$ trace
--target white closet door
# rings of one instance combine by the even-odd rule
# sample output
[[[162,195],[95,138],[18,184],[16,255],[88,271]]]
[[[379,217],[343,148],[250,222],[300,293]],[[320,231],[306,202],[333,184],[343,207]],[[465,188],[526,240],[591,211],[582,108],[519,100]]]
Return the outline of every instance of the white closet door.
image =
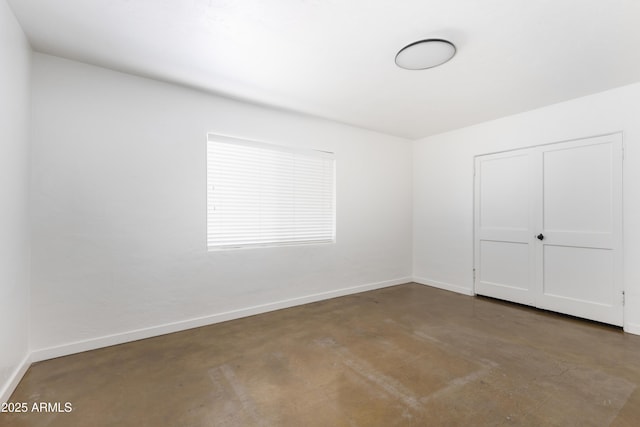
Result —
[[[540,291],[536,301],[538,307],[617,325],[623,325],[622,266],[622,143],[620,134],[616,134],[541,147],[541,183],[538,194],[541,204],[537,230],[543,239],[536,242],[536,260],[538,275],[536,288]]]
[[[516,302],[616,325],[623,325],[622,240],[622,140],[621,133],[477,157],[475,185],[475,293]]]
[[[532,200],[533,193],[532,182],[532,153],[528,150],[484,156],[476,158],[475,243],[475,293],[530,305],[534,305],[534,252],[531,248],[534,243]]]

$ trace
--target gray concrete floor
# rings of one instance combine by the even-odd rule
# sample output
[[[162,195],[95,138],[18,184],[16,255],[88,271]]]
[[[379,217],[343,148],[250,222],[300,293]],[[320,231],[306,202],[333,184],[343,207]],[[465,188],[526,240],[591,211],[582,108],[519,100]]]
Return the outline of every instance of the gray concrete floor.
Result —
[[[408,284],[335,299],[37,363],[31,367],[10,400],[14,402],[70,402],[74,409],[69,413],[0,414],[0,426],[386,426],[403,425],[430,426],[639,426],[640,418],[640,336],[629,335],[616,328],[484,298],[469,297],[414,284]]]

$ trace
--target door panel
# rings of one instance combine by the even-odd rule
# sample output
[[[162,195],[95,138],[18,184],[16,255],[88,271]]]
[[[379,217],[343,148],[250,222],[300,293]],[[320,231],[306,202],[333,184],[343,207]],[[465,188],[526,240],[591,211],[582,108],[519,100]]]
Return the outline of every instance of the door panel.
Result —
[[[623,319],[621,269],[621,220],[622,160],[620,134],[542,147],[542,233],[546,238],[537,244],[537,270],[543,272],[538,278],[538,286],[542,291],[536,303],[538,307],[622,326]]]
[[[544,260],[545,266],[543,281],[543,298],[539,304],[541,308],[620,326],[624,323],[620,295],[611,280],[611,276],[615,267],[615,256],[613,251],[604,249],[582,248],[575,248],[556,246],[544,246],[545,256]]]
[[[529,276],[529,245],[521,243],[489,241],[482,241],[480,245],[480,281],[486,284],[520,290],[528,291],[530,287]]]
[[[556,297],[603,305],[611,305],[614,301],[614,292],[610,286],[600,286],[604,283],[609,283],[613,272],[613,251],[605,249],[583,248],[560,246],[544,245],[544,257],[543,294],[552,297]]]
[[[612,220],[612,143],[603,142],[594,144],[573,146],[560,149],[549,149],[543,153],[544,207],[544,228],[548,231],[552,230],[584,232],[611,232]]]
[[[534,282],[533,273],[534,264],[530,247],[532,242],[531,165],[530,153],[525,151],[491,156],[477,159],[476,170],[480,177],[476,182],[476,269],[477,273],[475,287],[476,293],[525,304],[533,304],[532,287]]]
[[[529,230],[529,200],[530,196],[529,187],[529,158],[527,153],[523,153],[482,160],[480,166],[482,177],[480,184],[481,203],[480,208],[480,225],[483,230],[491,229],[504,230]]]

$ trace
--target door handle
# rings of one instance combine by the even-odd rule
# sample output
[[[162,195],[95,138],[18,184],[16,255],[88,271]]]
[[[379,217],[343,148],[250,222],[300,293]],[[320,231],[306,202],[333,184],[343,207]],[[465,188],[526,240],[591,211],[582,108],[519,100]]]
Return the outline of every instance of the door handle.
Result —
[[[541,241],[544,239],[544,235],[542,234],[540,234],[536,236],[537,239]]]

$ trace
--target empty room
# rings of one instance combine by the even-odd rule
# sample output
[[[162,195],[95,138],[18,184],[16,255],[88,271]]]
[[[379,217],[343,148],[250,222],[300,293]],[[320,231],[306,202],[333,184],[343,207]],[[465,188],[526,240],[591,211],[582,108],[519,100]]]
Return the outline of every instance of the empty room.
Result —
[[[638,426],[640,422],[640,11],[639,1],[403,0],[322,0],[0,0],[0,426]]]

